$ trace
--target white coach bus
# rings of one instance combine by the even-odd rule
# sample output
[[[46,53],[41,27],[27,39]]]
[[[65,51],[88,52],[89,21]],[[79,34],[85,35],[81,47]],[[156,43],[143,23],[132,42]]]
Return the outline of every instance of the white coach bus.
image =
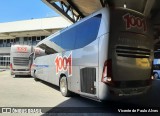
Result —
[[[14,76],[23,75],[31,75],[31,70],[32,58],[30,58],[30,54],[34,51],[32,51],[32,46],[24,45],[13,45],[11,46],[10,59],[10,63],[11,75],[16,75]]]
[[[49,82],[60,87],[60,90],[63,96],[69,96],[70,92],[73,92],[81,95],[82,96],[97,100],[103,100],[111,98],[123,98],[123,96],[130,96],[144,94],[150,88],[152,79],[152,75],[151,70],[153,58],[153,36],[152,31],[150,25],[146,19],[142,14],[132,10],[121,8],[110,9],[108,8],[103,8],[69,27],[48,37],[36,45],[45,51],[45,54],[38,57],[34,58],[34,67],[32,67],[32,75],[36,78]]]

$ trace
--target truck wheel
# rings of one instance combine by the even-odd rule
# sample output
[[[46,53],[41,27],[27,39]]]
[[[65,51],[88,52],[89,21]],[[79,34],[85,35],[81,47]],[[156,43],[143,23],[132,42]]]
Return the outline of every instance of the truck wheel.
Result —
[[[62,95],[66,97],[70,96],[70,91],[68,89],[67,79],[64,75],[60,80],[60,90]]]

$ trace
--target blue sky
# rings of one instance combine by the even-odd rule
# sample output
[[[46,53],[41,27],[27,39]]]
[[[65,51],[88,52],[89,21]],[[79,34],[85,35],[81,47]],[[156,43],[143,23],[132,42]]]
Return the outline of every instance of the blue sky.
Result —
[[[34,19],[38,18],[42,18],[56,16],[60,16],[40,0],[1,0],[0,7],[0,23],[7,22],[17,21],[21,20],[25,20],[34,18]]]

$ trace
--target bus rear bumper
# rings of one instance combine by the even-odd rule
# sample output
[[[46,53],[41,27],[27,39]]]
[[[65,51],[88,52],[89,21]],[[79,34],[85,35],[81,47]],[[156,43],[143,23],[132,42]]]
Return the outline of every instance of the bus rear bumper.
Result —
[[[110,94],[113,96],[124,97],[135,96],[144,94],[149,90],[151,86],[146,86],[144,87],[130,88],[120,88],[122,89],[116,88],[112,88],[110,87],[109,91],[110,89]]]
[[[99,86],[100,86],[99,91],[99,100],[103,101],[104,100],[118,100],[122,99],[129,98],[136,96],[141,96],[146,94],[151,87],[151,85],[143,87],[126,88],[117,88],[111,87],[106,84],[102,83],[100,83]]]
[[[31,72],[29,71],[13,71],[12,70],[11,75],[31,75]]]

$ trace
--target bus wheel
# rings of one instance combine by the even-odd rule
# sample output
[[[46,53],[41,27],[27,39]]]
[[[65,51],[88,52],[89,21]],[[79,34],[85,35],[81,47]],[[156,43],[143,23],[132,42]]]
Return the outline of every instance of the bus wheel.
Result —
[[[70,91],[68,89],[67,79],[64,75],[60,80],[60,90],[62,95],[66,97],[70,96]]]
[[[39,81],[38,77],[37,79],[35,74],[36,70],[35,69],[33,75],[35,81]]]
[[[158,73],[155,73],[154,76],[155,79],[159,79],[159,77]]]
[[[34,78],[35,81],[39,81],[39,79],[35,77]]]

